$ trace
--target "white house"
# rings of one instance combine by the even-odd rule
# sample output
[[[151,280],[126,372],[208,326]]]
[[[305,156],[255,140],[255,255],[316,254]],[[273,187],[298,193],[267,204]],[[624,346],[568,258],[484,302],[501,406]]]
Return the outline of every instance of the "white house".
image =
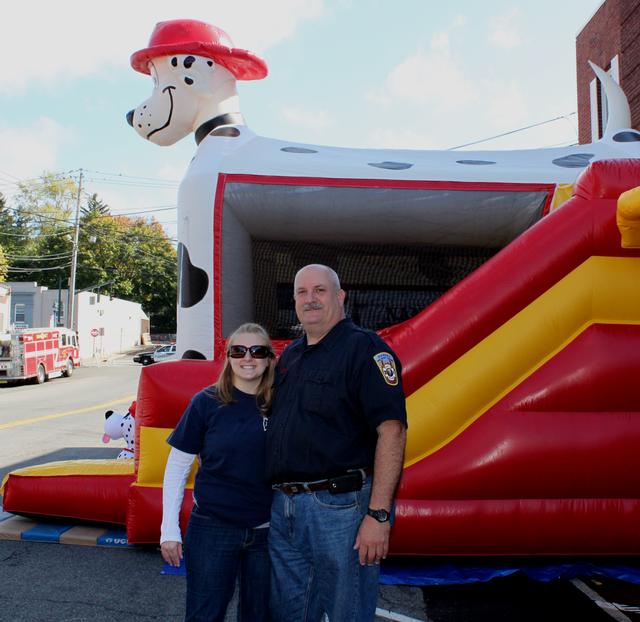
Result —
[[[139,303],[111,297],[107,295],[85,291],[76,294],[75,305],[75,324],[78,333],[81,359],[100,358],[124,351],[142,343],[142,335],[149,332],[149,319]],[[57,325],[68,325],[67,308],[68,290],[49,289],[34,282],[7,282],[0,284],[0,290],[10,288],[11,294],[7,315],[9,319],[8,325],[18,327],[53,327]],[[0,297],[0,317],[2,313],[2,301]]]
[[[149,318],[144,312],[140,304],[130,301],[89,292],[82,292],[76,295],[75,309],[77,330],[80,343],[80,358],[101,357],[127,350],[142,343],[142,335],[149,332]]]

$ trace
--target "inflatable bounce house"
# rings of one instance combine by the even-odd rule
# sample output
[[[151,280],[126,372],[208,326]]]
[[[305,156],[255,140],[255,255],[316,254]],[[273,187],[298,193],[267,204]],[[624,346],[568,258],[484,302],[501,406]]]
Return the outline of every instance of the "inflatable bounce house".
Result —
[[[165,441],[193,393],[217,379],[226,337],[240,322],[256,321],[266,326],[280,348],[299,333],[292,300],[292,281],[297,268],[314,261],[336,269],[347,293],[347,311],[358,324],[379,331],[402,360],[409,421],[409,437],[390,552],[397,555],[637,555],[640,551],[640,397],[636,386],[640,365],[640,133],[630,128],[629,108],[623,92],[609,76],[594,66],[609,101],[609,118],[605,136],[597,143],[554,149],[473,152],[346,149],[286,142],[257,136],[244,124],[235,82],[266,77],[267,67],[259,57],[233,45],[222,29],[189,19],[158,23],[148,46],[132,55],[132,68],[154,78],[153,96],[128,114],[128,121],[143,138],[167,146],[194,132],[198,149],[179,190],[179,282],[178,347],[183,359],[143,368],[137,397],[135,461],[68,461],[13,471],[4,483],[4,508],[10,512],[125,523],[130,543],[158,542],[163,472],[169,448]],[[188,518],[192,500],[186,494],[181,520]]]

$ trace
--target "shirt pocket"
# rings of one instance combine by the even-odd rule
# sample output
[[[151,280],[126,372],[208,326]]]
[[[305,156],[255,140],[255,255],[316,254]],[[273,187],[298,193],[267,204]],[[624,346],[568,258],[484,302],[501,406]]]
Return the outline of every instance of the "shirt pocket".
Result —
[[[308,374],[304,382],[303,399],[303,408],[305,411],[319,414],[326,416],[332,416],[336,408],[338,387],[335,373],[331,370],[320,369],[314,370]]]

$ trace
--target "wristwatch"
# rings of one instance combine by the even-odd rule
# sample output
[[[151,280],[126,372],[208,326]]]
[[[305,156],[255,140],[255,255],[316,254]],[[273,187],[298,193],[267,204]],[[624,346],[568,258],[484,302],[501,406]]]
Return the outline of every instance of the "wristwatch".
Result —
[[[383,509],[374,509],[368,508],[367,515],[370,516],[380,523],[388,522],[390,519],[390,514],[387,510]]]

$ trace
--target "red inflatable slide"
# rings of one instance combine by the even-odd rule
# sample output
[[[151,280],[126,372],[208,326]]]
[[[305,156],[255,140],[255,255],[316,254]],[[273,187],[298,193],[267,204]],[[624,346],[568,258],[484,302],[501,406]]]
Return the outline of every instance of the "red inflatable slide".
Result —
[[[390,553],[400,555],[637,555],[640,551],[640,402],[637,384],[640,363],[640,197],[633,189],[640,184],[640,160],[594,162],[578,179],[573,199],[541,220],[416,317],[381,332],[402,360],[410,426],[405,468],[399,492]],[[107,520],[126,523],[130,543],[158,542],[161,511],[162,478],[168,449],[165,440],[194,392],[215,380],[220,362],[182,360],[144,368],[138,390],[136,460],[127,473],[112,473],[106,460],[101,474],[83,460],[31,468],[11,472],[4,484],[4,509],[11,512],[104,520],[106,503],[117,509]],[[184,500],[183,521],[190,511],[190,500]]]

